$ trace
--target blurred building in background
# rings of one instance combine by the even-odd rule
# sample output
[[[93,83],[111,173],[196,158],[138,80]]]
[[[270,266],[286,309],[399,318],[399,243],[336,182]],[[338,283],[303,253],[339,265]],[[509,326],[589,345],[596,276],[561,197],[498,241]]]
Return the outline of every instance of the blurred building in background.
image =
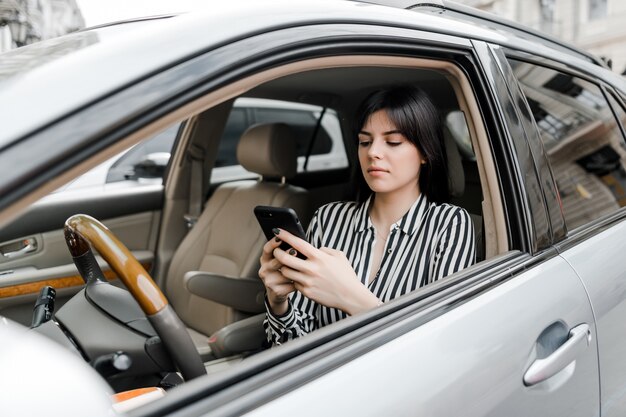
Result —
[[[0,52],[17,47],[22,46],[45,39],[56,37],[79,29],[85,26],[81,12],[75,0],[0,0]]]
[[[611,62],[614,71],[626,75],[626,0],[456,0],[461,3],[484,10],[550,34],[557,38],[577,46]]]

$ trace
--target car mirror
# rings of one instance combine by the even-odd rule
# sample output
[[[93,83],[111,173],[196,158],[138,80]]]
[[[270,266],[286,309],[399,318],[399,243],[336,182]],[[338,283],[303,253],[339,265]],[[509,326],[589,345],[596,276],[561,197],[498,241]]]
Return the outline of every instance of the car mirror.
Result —
[[[147,155],[141,160],[133,166],[133,171],[125,176],[128,179],[153,178],[162,178],[165,172],[170,156],[170,152],[155,152]]]

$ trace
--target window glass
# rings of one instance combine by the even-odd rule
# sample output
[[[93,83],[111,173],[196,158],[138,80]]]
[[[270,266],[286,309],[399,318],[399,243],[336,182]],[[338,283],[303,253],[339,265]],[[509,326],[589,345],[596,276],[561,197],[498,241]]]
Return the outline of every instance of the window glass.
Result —
[[[298,172],[303,172],[304,162],[310,146],[312,146],[307,171],[327,170],[347,167],[348,163],[337,113],[331,109],[327,109],[322,119],[320,127],[314,140],[313,137],[314,130],[322,113],[323,107],[283,101],[242,97],[236,100],[226,124],[224,133],[219,146],[215,168],[213,169],[211,181],[216,182],[229,181],[248,177],[255,175],[244,170],[238,163],[236,156],[236,149],[241,135],[252,125],[262,123],[286,123],[291,127],[296,145],[296,149],[298,157]]]
[[[215,164],[215,167],[222,167],[226,166],[237,165],[236,151],[237,145],[242,134],[251,124],[251,123],[248,119],[245,108],[233,108],[227,121],[218,149],[218,153]]]
[[[306,156],[316,126],[321,113],[321,109],[313,111],[291,110],[276,108],[257,108],[255,111],[255,122],[260,123],[271,123],[278,122],[287,123],[295,133],[297,156]],[[332,146],[332,142],[327,132],[321,127],[313,143],[311,155],[316,155],[330,153]]]
[[[607,100],[598,86],[582,79],[547,68],[514,60],[509,60],[526,96],[528,103],[537,125],[556,180],[567,227],[571,230],[597,218],[615,211],[626,204],[626,149],[623,137]]]
[[[138,144],[132,148],[110,166],[106,178],[106,183],[110,183],[127,180],[135,180],[139,178],[153,178],[162,179],[171,151],[174,142],[180,127],[179,122],[157,135]],[[138,171],[142,163],[146,168],[154,166],[153,172],[147,171],[145,175]]]
[[[298,173],[303,171],[304,162],[314,130],[322,111],[322,107],[274,100],[247,98],[239,98],[235,102],[227,120],[218,149],[218,153],[210,181],[219,182],[236,180],[255,176],[238,165],[236,150],[240,138],[247,128],[255,124],[277,122],[287,123],[293,129],[296,142],[298,161]],[[151,138],[135,146],[128,151],[95,168],[79,180],[64,188],[77,188],[108,183],[117,183],[130,180],[143,183],[151,183],[162,180],[180,124],[176,124]],[[347,167],[348,163],[337,113],[331,109],[327,109],[313,144],[307,171],[327,170]]]

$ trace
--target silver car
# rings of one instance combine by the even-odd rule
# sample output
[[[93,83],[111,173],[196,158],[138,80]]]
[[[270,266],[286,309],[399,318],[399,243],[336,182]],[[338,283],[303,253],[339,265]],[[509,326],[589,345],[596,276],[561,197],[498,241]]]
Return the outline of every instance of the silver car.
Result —
[[[626,337],[623,325],[626,303],[626,82],[591,55],[524,27],[445,1],[422,3],[380,0],[377,4],[350,1],[245,3],[229,2],[202,12],[134,20],[89,29],[0,55],[0,307],[0,353],[3,379],[19,381],[0,390],[1,414],[72,415],[75,405],[90,406],[89,415],[131,411],[132,416],[217,415],[623,416],[626,412]],[[353,198],[354,108],[370,91],[399,83],[419,85],[432,96],[442,115],[453,202],[471,213],[477,239],[477,264],[363,314],[351,317],[276,348],[263,347],[263,288],[256,274],[263,237],[250,208],[267,202],[295,207],[305,222],[309,212],[329,201]],[[234,113],[236,100],[278,100],[289,103],[277,117],[239,135],[250,143],[252,132],[270,132],[278,122],[290,126],[294,143],[300,140],[300,169],[291,179],[263,167],[282,152],[261,136],[257,146],[230,152],[231,162],[259,174],[252,179],[230,178],[214,181],[227,121]],[[53,193],[100,164],[169,129],[176,134],[165,168],[154,156],[138,167],[163,180],[138,181],[135,162],[124,173],[135,186],[98,185]],[[43,337],[37,363],[56,363],[44,384],[26,364],[39,337]],[[330,148],[346,162],[312,169],[316,151]],[[303,106],[314,120],[301,130],[286,113],[290,106]],[[61,383],[61,368],[90,391],[79,398]],[[59,402],[18,401],[30,385],[29,399],[52,392]],[[122,400],[129,390],[147,387],[134,401]]]

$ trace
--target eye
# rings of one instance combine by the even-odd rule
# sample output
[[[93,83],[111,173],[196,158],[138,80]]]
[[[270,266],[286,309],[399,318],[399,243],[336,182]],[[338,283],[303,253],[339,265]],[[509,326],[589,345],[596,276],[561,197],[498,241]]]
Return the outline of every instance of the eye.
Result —
[[[370,145],[371,144],[371,140],[359,140],[359,146],[362,147],[366,147]]]
[[[407,139],[399,132],[389,132],[385,137],[385,141],[388,146],[392,147],[396,147],[401,145],[407,141]]]

